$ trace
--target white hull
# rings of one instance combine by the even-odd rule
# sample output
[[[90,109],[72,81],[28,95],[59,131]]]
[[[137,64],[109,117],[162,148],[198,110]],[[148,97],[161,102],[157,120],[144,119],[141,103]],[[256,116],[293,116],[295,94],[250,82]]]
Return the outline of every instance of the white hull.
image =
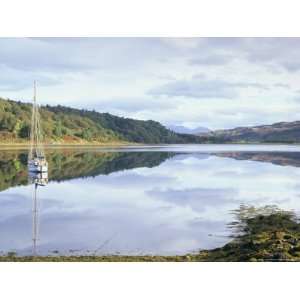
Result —
[[[44,164],[42,165],[38,163],[35,161],[29,161],[28,164],[28,169],[30,172],[37,173],[44,173],[48,172],[48,165]]]

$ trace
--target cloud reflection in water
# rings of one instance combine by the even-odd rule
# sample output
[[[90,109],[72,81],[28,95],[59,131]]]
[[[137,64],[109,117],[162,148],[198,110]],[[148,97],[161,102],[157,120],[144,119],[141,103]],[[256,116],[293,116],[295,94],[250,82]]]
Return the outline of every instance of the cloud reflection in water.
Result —
[[[232,220],[231,210],[236,209],[240,203],[259,205],[276,204],[285,209],[300,210],[298,178],[300,174],[300,169],[294,166],[284,166],[273,164],[268,161],[264,162],[252,161],[248,156],[245,160],[206,154],[196,154],[192,153],[175,155],[153,166],[134,165],[123,170],[112,171],[107,174],[101,174],[94,177],[76,178],[60,182],[51,181],[46,187],[39,188],[38,193],[40,208],[40,238],[38,242],[38,253],[45,254],[57,249],[61,253],[104,253],[141,254],[149,253],[164,254],[185,253],[192,250],[220,247],[228,240],[226,228],[226,224]],[[0,250],[6,252],[14,249],[20,254],[29,253],[31,246],[31,186],[18,186],[0,192]]]

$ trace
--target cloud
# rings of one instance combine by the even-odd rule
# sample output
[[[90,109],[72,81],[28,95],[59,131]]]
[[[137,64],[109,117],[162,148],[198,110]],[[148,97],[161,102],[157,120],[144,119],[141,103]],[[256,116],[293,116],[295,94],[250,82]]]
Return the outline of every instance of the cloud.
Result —
[[[289,72],[297,72],[300,68],[300,55],[299,51],[300,43],[300,38],[241,38],[238,46],[234,50],[241,53],[243,55],[244,53],[247,60],[253,63],[264,64],[264,63],[273,65],[281,68]]]
[[[32,97],[32,80],[38,81],[39,101],[43,104],[59,104],[107,112],[125,117],[156,120],[165,124],[193,122],[197,126],[205,126],[212,129],[293,120],[299,117],[295,106],[296,101],[290,101],[295,95],[300,58],[300,38],[294,38],[0,38],[0,87],[1,97],[27,101]],[[254,115],[253,109],[259,110],[259,114]]]
[[[209,81],[203,82],[196,80],[179,80],[172,82],[159,86],[148,91],[149,94],[155,96],[183,97],[200,98],[235,98],[237,95],[236,91],[230,87],[223,81]]]
[[[287,84],[279,83],[275,83],[277,84],[273,84],[273,87],[277,88],[275,87],[277,87],[285,89],[290,89],[290,86]]]
[[[266,90],[269,88],[262,84],[255,83],[251,83],[238,82],[234,83],[221,80],[201,80],[201,78],[195,77],[190,80],[181,80],[173,81],[163,85],[153,88],[148,91],[149,94],[155,96],[183,97],[196,98],[226,98],[224,99],[236,98],[238,94],[237,88],[257,88]]]
[[[127,173],[125,177],[122,172],[108,176],[101,176],[97,178],[97,184],[101,183],[101,185],[104,185],[122,188],[128,188],[128,186],[135,188],[142,188],[151,187],[163,184],[170,184],[175,181],[176,181],[176,177],[168,176],[163,176],[155,174],[146,176],[144,175],[132,172],[133,173]]]
[[[300,43],[300,38],[295,37],[293,38],[199,38],[193,49],[189,53],[192,57],[189,61],[190,64],[201,65],[225,65],[234,60],[235,59],[244,60],[253,64],[277,67],[291,73],[298,71],[300,68],[300,55],[299,51]]]
[[[0,64],[13,68],[25,70],[39,70],[55,71],[59,70],[64,72],[71,71],[78,71],[113,68],[128,67],[132,67],[145,62],[158,59],[167,58],[169,51],[176,53],[174,49],[172,50],[163,43],[160,39],[152,38],[1,38],[0,57]]]
[[[194,65],[205,65],[209,66],[210,65],[214,65],[219,66],[217,65],[222,65],[226,64],[232,60],[232,57],[227,55],[209,55],[207,56],[203,56],[195,58],[189,60],[189,64]]]
[[[123,97],[125,98],[113,98],[105,100],[102,99],[90,101],[88,105],[91,109],[95,109],[103,112],[108,111],[112,111],[116,113],[124,112],[127,113],[133,113],[145,111],[150,111],[154,112],[163,109],[171,109],[176,107],[176,104],[167,99],[161,100],[163,99],[156,99],[152,97],[147,97],[143,97],[137,98],[134,97],[130,98]]]
[[[153,189],[153,190],[147,192],[147,194],[157,199],[160,199],[169,203],[175,204],[181,206],[189,206],[194,210],[200,212],[204,211],[207,206],[213,206],[217,205],[226,201],[229,202],[233,201],[237,193],[234,189],[228,188],[224,189],[200,188],[185,188],[187,189],[176,190],[178,189],[157,190]]]
[[[60,76],[53,77],[48,74],[37,74],[31,71],[25,72],[21,70],[10,68],[2,65],[0,68],[0,90],[5,91],[13,91],[22,90],[26,88],[32,88],[34,80],[38,80],[38,85],[49,86],[58,84],[62,82]]]

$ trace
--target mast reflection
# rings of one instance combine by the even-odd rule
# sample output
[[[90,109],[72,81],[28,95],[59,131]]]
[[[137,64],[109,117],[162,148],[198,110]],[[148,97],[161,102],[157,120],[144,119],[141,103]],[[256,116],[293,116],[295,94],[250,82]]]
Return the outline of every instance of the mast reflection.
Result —
[[[47,185],[48,181],[48,173],[46,172],[41,173],[29,172],[29,183],[33,185],[34,189],[32,198],[33,202],[32,207],[33,207],[32,212],[32,242],[33,240],[32,249],[32,255],[35,256],[37,255],[37,244],[39,232],[39,206],[37,194],[38,187],[42,187]]]

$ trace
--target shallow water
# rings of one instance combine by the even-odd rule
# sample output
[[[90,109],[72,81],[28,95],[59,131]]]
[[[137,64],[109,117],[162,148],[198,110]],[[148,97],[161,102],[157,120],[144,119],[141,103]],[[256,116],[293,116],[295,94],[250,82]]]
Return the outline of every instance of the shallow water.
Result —
[[[260,207],[266,205],[276,205],[282,209],[300,211],[300,146],[272,145],[176,145],[170,146],[65,149],[59,148],[46,150],[49,163],[49,184],[37,187],[37,209],[35,215],[33,207],[34,185],[29,183],[26,165],[27,150],[0,150],[0,249],[1,253],[13,251],[20,255],[33,254],[33,238],[37,238],[35,251],[38,255],[77,254],[180,254],[201,249],[210,249],[221,246],[230,241],[230,233],[226,225],[233,220],[232,211],[244,204]],[[37,234],[33,236],[33,221],[37,221]]]

